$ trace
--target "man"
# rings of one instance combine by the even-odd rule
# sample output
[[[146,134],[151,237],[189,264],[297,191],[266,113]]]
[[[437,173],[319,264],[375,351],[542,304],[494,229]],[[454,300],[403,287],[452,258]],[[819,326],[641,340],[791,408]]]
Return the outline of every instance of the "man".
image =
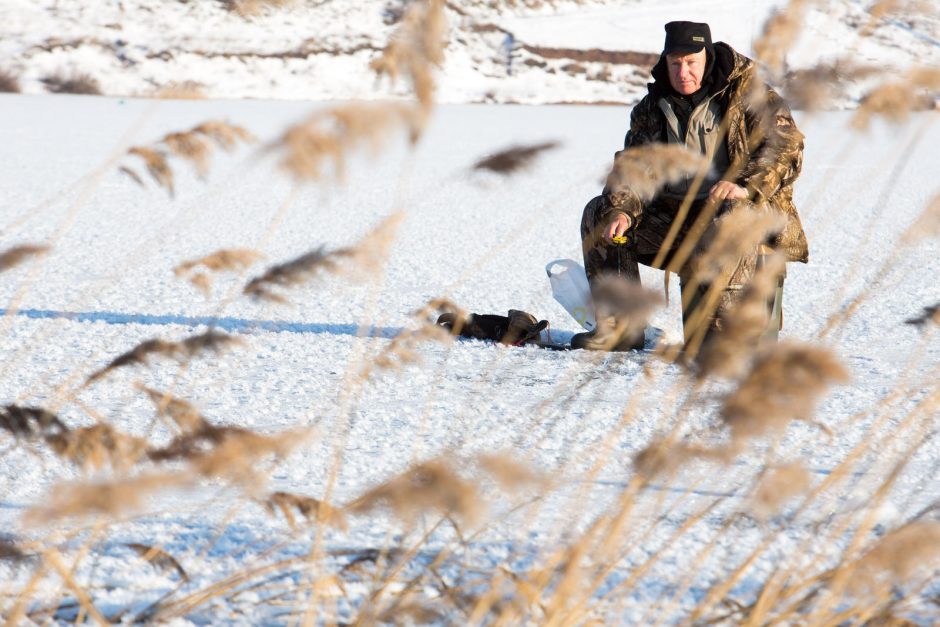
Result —
[[[792,187],[802,165],[803,136],[796,127],[788,108],[776,92],[758,79],[754,63],[721,41],[713,44],[707,23],[671,22],[665,25],[666,36],[663,53],[651,73],[654,81],[648,85],[648,94],[634,107],[624,147],[616,157],[633,148],[656,143],[681,145],[710,159],[711,169],[702,177],[687,177],[662,187],[652,200],[646,200],[630,188],[630,182],[605,188],[603,194],[589,202],[582,215],[581,230],[585,266],[598,309],[596,330],[572,337],[572,347],[600,350],[625,350],[642,347],[642,325],[621,323],[616,311],[604,310],[597,289],[604,275],[614,274],[639,283],[638,263],[659,268],[668,268],[687,237],[697,240],[702,234],[702,223],[714,230],[717,219],[735,209],[762,209],[781,215],[782,228],[762,245],[744,255],[729,273],[729,279],[715,306],[703,315],[709,336],[721,328],[721,318],[739,299],[743,288],[752,277],[763,254],[779,249],[789,261],[808,262],[808,249],[805,235],[792,199]],[[696,329],[689,324],[704,300],[710,286],[693,279],[696,251],[677,260],[683,298],[683,325],[687,346]],[[777,318],[769,321],[768,334],[774,338],[783,317],[779,302],[768,305]],[[669,237],[673,223],[678,223],[674,238]],[[782,301],[782,277],[776,299]]]

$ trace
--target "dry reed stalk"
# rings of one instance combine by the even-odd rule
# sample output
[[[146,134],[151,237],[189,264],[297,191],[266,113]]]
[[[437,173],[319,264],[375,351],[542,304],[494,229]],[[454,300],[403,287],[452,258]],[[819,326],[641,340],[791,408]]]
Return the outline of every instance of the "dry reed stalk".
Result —
[[[654,143],[620,151],[617,155],[611,171],[607,176],[606,185],[612,197],[616,199],[618,195],[626,197],[635,196],[642,202],[650,202],[664,185],[677,182],[684,178],[708,169],[710,162],[705,156],[679,145],[671,145]]]
[[[326,178],[326,164],[331,163],[333,177],[341,183],[345,178],[348,155],[361,147],[366,146],[374,153],[379,150],[391,134],[400,129],[406,129],[413,144],[420,136],[425,120],[421,112],[412,105],[401,103],[353,103],[316,112],[300,123],[288,129],[282,137],[269,146],[268,150],[281,150],[284,154],[280,165],[298,181],[318,181]]]
[[[422,109],[427,112],[433,105],[434,84],[433,69],[442,65],[444,58],[446,20],[444,14],[444,0],[418,0],[409,5],[400,24],[393,34],[390,41],[379,57],[371,62],[370,66],[378,76],[388,75],[394,83],[401,74],[407,76],[417,99]]]
[[[52,524],[67,518],[104,515],[114,517],[132,510],[139,509],[144,499],[156,492],[184,487],[191,483],[191,479],[182,475],[165,473],[144,475],[108,482],[80,483],[62,483],[54,487],[52,492],[43,500],[41,505],[35,505],[24,514],[24,522],[29,525]]]
[[[139,556],[159,570],[165,573],[178,575],[181,581],[186,582],[190,580],[189,576],[178,560],[166,551],[157,547],[138,543],[129,543],[125,545],[135,552]]]
[[[940,302],[923,308],[923,313],[916,317],[905,320],[905,323],[916,326],[925,327],[930,323],[937,325],[940,325]]]
[[[381,507],[389,507],[396,516],[410,522],[425,511],[434,510],[446,516],[455,516],[466,523],[473,524],[480,516],[482,504],[474,487],[455,473],[447,463],[440,459],[436,459],[414,465],[403,473],[369,490],[349,504],[345,509],[354,514],[364,514]]]
[[[720,411],[722,420],[731,430],[733,440],[737,441],[784,429],[791,420],[811,420],[818,399],[831,384],[848,382],[848,372],[835,357],[827,350],[794,342],[782,342],[770,347],[757,358],[751,370],[736,390],[726,397]]]
[[[770,256],[765,264],[760,267],[743,291],[741,299],[728,311],[723,313],[721,319],[721,332],[709,337],[696,357],[697,375],[701,377],[713,376],[735,378],[742,376],[750,365],[762,337],[766,331],[770,315],[768,304],[773,297],[785,268],[785,257],[779,252]]]
[[[916,578],[933,572],[940,567],[940,522],[932,521],[915,521],[887,534],[854,565],[854,571],[849,584],[849,592],[858,595],[870,595],[878,591],[884,591],[893,585],[904,585]]]
[[[804,493],[811,484],[811,475],[801,463],[792,463],[772,469],[763,477],[757,487],[753,497],[753,507],[758,516],[766,518],[779,512],[783,504]]]
[[[135,155],[141,158],[147,167],[148,171],[158,186],[165,188],[172,198],[175,194],[173,173],[170,167],[165,154],[151,148],[139,146],[135,146],[128,150],[128,154]]]
[[[901,241],[906,244],[912,244],[924,239],[940,237],[940,194],[936,194],[927,205],[924,210],[905,232],[902,236]]]
[[[472,166],[474,170],[485,170],[503,174],[513,174],[530,166],[541,153],[558,147],[560,143],[556,141],[551,141],[527,146],[514,146],[481,159]]]
[[[138,388],[149,396],[159,415],[170,417],[181,431],[188,434],[198,431],[206,426],[207,422],[194,406],[185,400],[174,397],[169,394],[158,391],[139,384]]]
[[[136,364],[147,364],[150,356],[159,355],[179,359],[186,359],[195,357],[204,352],[220,353],[223,348],[236,344],[243,344],[240,339],[230,335],[211,330],[201,334],[187,338],[180,342],[172,342],[159,339],[146,340],[129,351],[122,354],[112,360],[109,364],[89,375],[85,382],[86,386],[100,379],[115,369]]]
[[[901,122],[907,119],[912,110],[932,108],[935,98],[940,90],[940,69],[932,68],[920,68],[909,71],[900,81],[888,82],[877,87],[864,96],[852,120],[852,125],[859,130],[867,129],[872,119],[879,116],[893,122]]]
[[[755,59],[762,63],[773,75],[779,75],[784,71],[786,60],[786,54],[789,49],[804,30],[804,18],[806,10],[810,2],[806,0],[791,0],[784,9],[773,12],[765,22],[760,36],[753,44]]]
[[[729,212],[717,218],[716,227],[708,232],[698,244],[705,251],[692,260],[693,280],[696,284],[707,284],[726,272],[732,272],[743,256],[753,251],[764,241],[781,232],[786,225],[786,218],[766,205],[747,203],[746,207],[738,204]]]
[[[69,430],[56,415],[42,408],[27,407],[11,404],[0,409],[0,429],[4,429],[18,439],[36,439],[59,435]]]
[[[147,449],[146,440],[119,432],[110,425],[102,423],[88,427],[69,430],[62,433],[46,436],[46,441],[57,455],[79,466],[85,471],[102,468],[106,465],[122,470],[129,468],[138,462],[144,455]]]
[[[17,266],[29,258],[47,253],[51,249],[47,246],[26,244],[14,246],[0,253],[0,272],[4,272]]]
[[[318,522],[345,530],[347,526],[346,520],[342,510],[337,509],[327,503],[311,497],[287,492],[279,491],[271,494],[265,499],[264,506],[273,517],[280,510],[292,530],[297,528],[294,512],[295,510],[309,522]]]

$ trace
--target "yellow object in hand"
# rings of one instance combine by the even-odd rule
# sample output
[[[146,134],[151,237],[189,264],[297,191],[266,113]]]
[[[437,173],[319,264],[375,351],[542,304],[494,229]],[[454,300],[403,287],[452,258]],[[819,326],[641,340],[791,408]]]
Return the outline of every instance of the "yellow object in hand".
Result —
[[[618,245],[623,245],[629,243],[629,238],[624,235],[620,236],[615,236],[611,238],[612,242]]]

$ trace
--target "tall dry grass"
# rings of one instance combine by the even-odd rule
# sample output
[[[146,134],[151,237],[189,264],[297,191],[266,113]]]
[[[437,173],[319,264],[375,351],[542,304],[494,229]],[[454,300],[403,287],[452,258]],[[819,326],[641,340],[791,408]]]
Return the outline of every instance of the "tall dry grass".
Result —
[[[235,620],[274,616],[280,622],[367,624],[662,624],[903,624],[937,619],[936,609],[918,601],[936,580],[940,543],[935,504],[886,529],[875,528],[875,518],[911,458],[934,436],[940,403],[937,365],[898,384],[895,395],[872,405],[873,429],[823,477],[813,472],[814,460],[785,457],[801,447],[781,447],[782,438],[800,438],[795,422],[813,425],[819,438],[836,437],[816,411],[823,397],[851,376],[836,354],[818,342],[757,344],[782,261],[771,257],[723,321],[724,334],[704,344],[693,370],[654,362],[636,380],[638,388],[585,470],[567,462],[546,472],[520,451],[418,455],[409,466],[342,502],[329,492],[345,454],[341,437],[332,451],[337,462],[312,460],[328,479],[301,495],[270,486],[292,453],[306,454],[315,435],[305,428],[272,432],[222,424],[197,402],[138,383],[166,430],[130,435],[83,404],[80,391],[48,407],[12,402],[0,409],[0,428],[10,448],[29,450],[36,465],[58,457],[81,479],[58,483],[24,513],[32,532],[21,537],[0,537],[0,566],[28,570],[24,585],[0,598],[0,612],[10,624],[51,621],[164,622],[194,620],[225,607],[244,613]],[[408,80],[412,102],[345,105],[316,113],[272,144],[290,176],[309,183],[343,175],[350,152],[364,146],[380,151],[388,135],[403,130],[417,140],[433,104],[434,68],[442,63],[445,2],[410,2],[389,45],[373,64],[379,74]],[[126,524],[167,493],[187,493],[217,482],[234,509],[256,507],[283,522],[286,541],[305,547],[285,558],[273,547],[248,564],[233,558],[224,572],[203,572],[198,551],[156,546],[150,537],[128,543]],[[239,297],[289,303],[292,289],[328,274],[380,275],[401,214],[395,214],[353,246],[329,249],[324,246],[245,277],[262,253],[245,249],[225,249],[178,264],[176,274],[207,290],[214,272],[231,272],[246,280]],[[129,151],[171,195],[175,184],[169,159],[183,159],[205,176],[212,147],[230,149],[249,137],[237,126],[212,122]],[[435,324],[420,324],[351,364],[340,398],[328,406],[339,416],[351,414],[378,369],[418,368],[427,340],[452,346],[453,335]],[[225,359],[222,349],[251,341],[212,330],[177,341],[151,338],[79,378],[96,385],[120,368],[145,372],[159,357],[183,367],[195,358]],[[693,277],[704,285],[719,282],[730,263],[781,227],[774,216],[756,211],[723,217],[713,239],[699,242]],[[707,165],[694,155],[656,148],[627,152],[615,163],[607,185],[646,198],[677,176],[698,176]],[[103,546],[117,543],[144,567],[156,569],[174,581],[171,588],[144,594],[120,610],[106,600],[114,584],[83,568]],[[780,71],[806,2],[792,2],[790,11],[772,19],[756,49],[768,68]],[[527,417],[534,430],[570,409],[573,400],[596,401],[582,378],[558,382]],[[502,151],[478,162],[476,167],[513,175],[550,145],[538,145]],[[619,447],[624,426],[643,417],[658,431],[630,457]],[[905,246],[938,234],[936,198],[902,240]],[[863,101],[859,116],[896,115],[892,85]],[[614,285],[612,298],[648,313],[658,299]],[[940,322],[937,304],[927,303],[907,321],[923,329],[925,339]],[[588,488],[611,463],[623,472],[601,500]],[[23,245],[0,254],[0,269],[10,268],[45,248]],[[438,310],[462,311],[442,296],[415,313],[421,323]],[[735,476],[738,491],[700,498],[722,476]],[[602,358],[581,368],[605,383],[617,383]],[[659,407],[648,417],[637,398],[656,393]],[[910,85],[933,85],[933,73],[904,77]],[[545,524],[543,505],[554,502],[560,522]],[[228,3],[237,12],[268,3],[242,1]],[[873,21],[892,10],[878,2]],[[76,424],[75,407],[94,424]],[[375,546],[353,546],[364,538],[375,538]]]

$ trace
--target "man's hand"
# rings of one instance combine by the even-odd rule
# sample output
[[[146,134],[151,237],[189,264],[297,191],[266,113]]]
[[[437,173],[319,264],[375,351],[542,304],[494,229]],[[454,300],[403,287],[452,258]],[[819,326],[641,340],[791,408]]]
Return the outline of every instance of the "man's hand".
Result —
[[[726,200],[748,199],[749,195],[746,189],[730,181],[718,181],[709,191],[709,200],[720,202]]]
[[[612,221],[606,229],[604,237],[607,243],[614,243],[613,238],[618,237],[622,237],[625,235],[632,225],[631,219],[626,215],[622,213],[615,213]]]

